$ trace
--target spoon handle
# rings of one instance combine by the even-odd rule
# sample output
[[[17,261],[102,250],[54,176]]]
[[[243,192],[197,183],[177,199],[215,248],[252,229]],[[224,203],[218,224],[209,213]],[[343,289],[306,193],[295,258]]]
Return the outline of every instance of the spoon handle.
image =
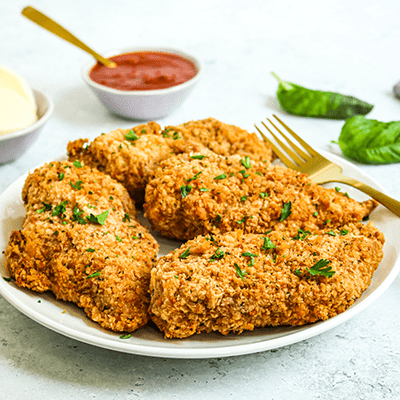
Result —
[[[101,56],[82,42],[68,31],[60,25],[39,11],[32,7],[28,6],[22,10],[22,15],[23,15],[40,26],[56,35],[65,40],[87,52],[93,56],[96,60],[110,68],[114,68],[118,65],[114,62]]]

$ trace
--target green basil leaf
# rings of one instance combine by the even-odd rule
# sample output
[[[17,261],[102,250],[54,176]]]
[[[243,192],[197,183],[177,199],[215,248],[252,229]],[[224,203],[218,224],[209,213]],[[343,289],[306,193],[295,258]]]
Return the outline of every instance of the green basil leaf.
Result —
[[[400,162],[400,121],[395,121],[386,123],[375,120],[367,119],[362,116],[356,116],[346,121],[342,128],[339,139],[339,144],[344,156],[348,157],[361,163],[374,164],[386,164]]]
[[[336,119],[345,119],[350,118],[356,115],[366,115],[373,109],[373,105],[369,104],[354,97],[332,92],[308,89],[304,87],[282,80],[273,73],[274,77],[278,79],[279,83],[277,94],[278,101],[284,110],[291,114],[308,117]]]

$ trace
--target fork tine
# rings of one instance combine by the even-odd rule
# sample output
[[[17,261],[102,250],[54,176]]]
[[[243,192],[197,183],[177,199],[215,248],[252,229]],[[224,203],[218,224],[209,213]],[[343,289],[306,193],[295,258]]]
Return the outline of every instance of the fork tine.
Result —
[[[310,146],[300,137],[291,129],[274,114],[272,115],[280,122],[282,126],[284,126],[287,131],[307,150],[310,154],[315,156],[319,156],[321,155],[317,152]]]
[[[308,160],[311,156],[300,148],[283,133],[268,117],[267,119],[274,127],[285,139],[297,152],[304,160]],[[302,162],[302,160],[299,161]]]
[[[256,128],[266,142],[269,143],[272,149],[278,156],[281,160],[287,167],[292,169],[297,170],[297,166],[287,157],[284,154],[272,141],[268,139],[260,129],[255,125]]]
[[[305,159],[306,160],[311,156],[303,156],[304,160],[302,160],[290,147],[283,143],[273,131],[262,121],[262,123],[264,126],[270,133],[278,143],[285,152],[290,155],[293,160],[298,164],[300,164],[304,162]],[[290,140],[277,128],[275,124],[274,124],[267,117],[267,119],[288,142],[290,142]],[[303,153],[304,154],[305,153],[301,151],[301,153]]]

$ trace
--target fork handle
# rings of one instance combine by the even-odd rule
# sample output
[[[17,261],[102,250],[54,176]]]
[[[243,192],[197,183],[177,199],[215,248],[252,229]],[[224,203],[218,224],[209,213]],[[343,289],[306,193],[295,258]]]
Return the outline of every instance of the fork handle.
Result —
[[[339,182],[347,184],[367,194],[374,199],[387,208],[395,214],[400,217],[400,202],[394,199],[389,196],[384,194],[368,185],[351,178],[342,175],[341,177],[335,178],[334,182]]]

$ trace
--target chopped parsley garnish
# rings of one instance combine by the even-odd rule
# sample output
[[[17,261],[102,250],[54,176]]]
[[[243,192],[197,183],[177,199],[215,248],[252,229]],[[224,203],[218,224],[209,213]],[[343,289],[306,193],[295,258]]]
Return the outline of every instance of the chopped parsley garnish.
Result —
[[[225,253],[222,251],[221,251],[219,247],[218,247],[215,252],[211,257],[210,261],[213,261],[221,259],[225,256]]]
[[[249,174],[245,172],[247,171],[243,169],[244,170],[241,170],[238,172],[242,174],[244,178],[248,178],[249,176]]]
[[[217,214],[216,221],[216,223],[219,223],[220,222],[222,218],[221,215]]]
[[[243,166],[247,169],[251,168],[250,158],[247,155],[244,159],[244,160],[242,159],[240,160]]]
[[[129,214],[125,213],[124,215],[123,222],[128,222],[126,221],[130,222],[130,218]]]
[[[309,235],[311,235],[311,231],[303,231],[302,229],[298,229],[298,233],[294,238],[293,236],[293,240],[303,240]]]
[[[262,176],[262,173],[258,171],[256,171],[256,174],[260,176]]]
[[[64,172],[63,174],[62,172],[58,174],[58,177],[61,182],[63,180],[65,175],[64,176]]]
[[[82,168],[82,165],[80,160],[77,160],[73,162],[73,165],[78,168]]]
[[[78,205],[76,204],[73,209],[73,211],[72,220],[76,221],[80,224],[86,224],[87,222],[81,217],[81,213],[82,215],[84,211],[83,210],[79,210]]]
[[[122,240],[119,236],[115,234],[115,237],[118,242],[122,242]]]
[[[267,251],[265,250],[272,249],[276,248],[276,247],[272,241],[271,241],[269,237],[264,237],[264,241],[263,245],[261,249]]]
[[[180,138],[179,133],[176,131],[174,132],[172,138],[173,136],[173,140],[181,139]]]
[[[210,238],[211,242],[213,242],[216,246],[217,244],[217,243],[213,235],[211,234],[210,233]]]
[[[263,199],[269,196],[268,193],[262,192],[261,191],[260,195],[262,199]]]
[[[215,177],[214,178],[214,179],[221,180],[226,178],[227,177],[225,173],[219,175]]]
[[[92,253],[95,252],[95,249],[91,248],[89,248],[85,251],[88,252]]]
[[[179,276],[175,275],[174,274],[174,278],[179,279]]]
[[[202,174],[202,171],[201,171],[197,173],[191,178],[187,179],[187,182],[192,182],[190,181],[195,180],[200,176],[198,175]]]
[[[206,192],[210,190],[211,189],[205,188],[200,188],[199,190],[202,192]]]
[[[280,219],[279,221],[281,222],[291,215],[291,208],[292,204],[290,201],[287,203],[283,203],[283,207],[281,210],[281,214]]]
[[[250,252],[245,252],[241,254],[243,255],[241,256],[252,257],[258,257],[258,256]]]
[[[349,198],[350,198],[350,195],[346,192],[345,191],[344,195]]]
[[[344,229],[343,228],[340,232],[341,235],[343,236],[348,234],[350,232],[348,230]]]
[[[300,269],[296,269],[294,272],[296,276],[300,275],[301,274],[301,270]]]
[[[54,209],[52,213],[52,216],[63,215],[66,211],[66,207],[65,207],[68,202],[67,200],[62,202],[61,201],[60,205],[57,205]]]
[[[120,339],[126,339],[131,338],[131,334],[122,334],[120,337]]]
[[[194,155],[189,157],[193,159],[201,160],[207,157],[203,155]]]
[[[45,206],[41,209],[35,211],[38,213],[43,213],[45,211],[50,211],[52,208],[53,207],[49,204],[47,204],[43,202],[41,203]]]
[[[139,138],[133,130],[131,130],[126,134],[124,134],[125,139],[129,141],[134,141],[139,139]]]
[[[179,258],[184,259],[188,257],[190,253],[190,247],[188,247],[179,257]]]
[[[245,223],[246,219],[250,217],[251,216],[245,215],[241,220],[237,221],[235,221],[239,224]]]
[[[310,268],[307,268],[307,270],[310,274],[314,276],[317,275],[321,275],[327,277],[332,277],[335,273],[335,271],[332,271],[332,267],[328,266],[328,264],[332,262],[331,261],[326,259],[320,259],[319,261]]]
[[[113,196],[109,196],[109,200],[114,200],[114,197]]]
[[[186,196],[188,195],[192,188],[192,186],[190,185],[182,185],[180,188],[182,198],[188,197]]]
[[[237,265],[239,264],[234,263],[234,264],[236,271],[237,275],[243,280],[245,281],[246,280],[245,275],[249,274],[248,273],[244,271],[246,270],[241,270],[239,266]]]
[[[333,230],[332,228],[329,232],[326,233],[332,236],[336,236],[336,234]]]
[[[248,196],[243,196],[239,199],[243,202],[246,201]]]
[[[336,192],[340,192],[341,188],[337,187],[335,187]]]
[[[170,136],[169,137],[168,132],[173,128],[169,128],[165,129],[162,133],[163,137],[169,138]]]
[[[255,257],[258,257],[258,255],[256,255],[250,252],[246,252],[242,253],[242,257],[243,256],[252,258],[251,259],[248,265],[251,266],[253,266],[255,263]]]
[[[109,210],[106,210],[106,211],[96,216],[92,214],[91,215],[86,217],[88,221],[93,223],[97,223],[101,225],[104,225],[109,213]]]
[[[90,279],[91,278],[100,276],[100,272],[98,271],[95,272],[87,276],[86,279]]]
[[[12,279],[9,277],[3,277],[3,279],[7,282],[11,282]]]
[[[71,180],[70,182],[71,186],[76,189],[79,190],[81,190],[82,186],[81,186],[83,182],[80,180],[79,180],[75,183],[77,184],[73,184]]]
[[[313,214],[314,217],[317,217],[318,215],[318,211],[315,211]]]

